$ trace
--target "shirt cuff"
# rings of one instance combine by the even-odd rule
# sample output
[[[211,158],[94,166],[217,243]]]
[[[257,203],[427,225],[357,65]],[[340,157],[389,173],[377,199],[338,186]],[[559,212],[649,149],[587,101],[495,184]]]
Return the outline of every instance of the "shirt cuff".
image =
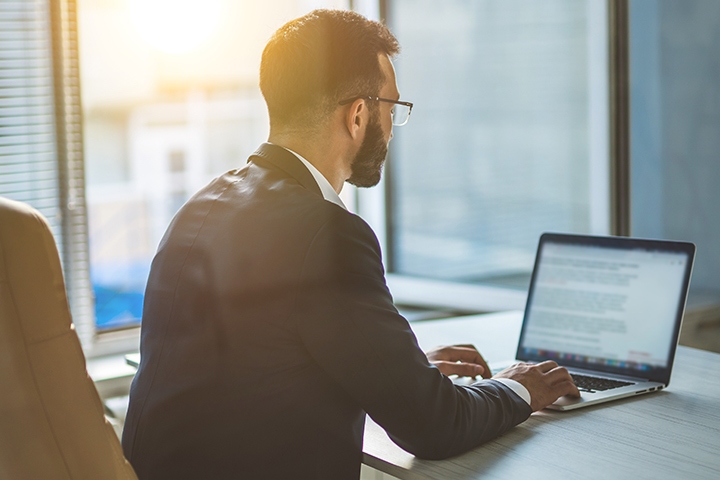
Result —
[[[493,378],[492,380],[499,382],[505,385],[521,398],[529,405],[531,405],[531,397],[529,391],[523,385],[516,381],[511,379],[505,378]]]

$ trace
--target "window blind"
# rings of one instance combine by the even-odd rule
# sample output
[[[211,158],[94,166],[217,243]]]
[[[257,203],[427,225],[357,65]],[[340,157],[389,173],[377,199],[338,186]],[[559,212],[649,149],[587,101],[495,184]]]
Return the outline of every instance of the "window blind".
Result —
[[[87,223],[85,203],[82,134],[75,12],[75,2],[68,0],[0,0],[0,195],[32,205],[48,219],[60,253],[73,320],[84,348],[91,349],[95,332],[91,284],[89,273]]]
[[[53,73],[49,6],[46,0],[15,1],[1,0],[0,5],[0,195],[16,200],[28,203],[38,209],[49,221],[59,247],[62,252],[61,217],[58,166],[55,138],[55,121]]]

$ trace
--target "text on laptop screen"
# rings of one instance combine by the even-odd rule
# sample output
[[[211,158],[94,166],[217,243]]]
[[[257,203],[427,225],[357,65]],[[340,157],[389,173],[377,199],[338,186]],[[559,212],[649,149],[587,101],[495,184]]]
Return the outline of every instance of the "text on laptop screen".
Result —
[[[547,242],[539,254],[534,290],[526,313],[526,329],[521,347],[527,354],[642,370],[667,366],[672,345],[675,322],[681,297],[688,257],[685,253],[561,244]]]

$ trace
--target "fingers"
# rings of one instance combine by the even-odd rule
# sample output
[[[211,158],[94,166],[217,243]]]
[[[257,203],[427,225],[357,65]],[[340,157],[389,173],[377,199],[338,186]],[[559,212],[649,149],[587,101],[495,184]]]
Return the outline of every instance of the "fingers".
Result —
[[[571,380],[566,380],[556,385],[560,394],[559,396],[565,396],[565,395],[573,397],[580,397],[580,393],[575,383]]]
[[[492,378],[492,374],[491,370],[483,358],[481,366],[483,367],[483,370],[481,374],[482,378],[487,379],[488,379]]]
[[[579,397],[579,392],[567,370],[563,367],[559,367],[555,361],[546,361],[535,365],[522,363],[513,366],[496,375],[499,378],[510,378],[519,382],[528,389],[531,397],[531,408],[536,411],[546,407],[560,397],[566,395]]]
[[[455,375],[466,377],[476,377],[484,374],[485,370],[482,366],[476,364],[460,362],[438,361],[432,362],[440,371],[442,373],[448,376]]]
[[[557,366],[546,373],[546,375],[549,380],[551,384],[558,383],[565,380],[572,380],[566,368]]]
[[[450,360],[466,363],[471,363],[482,367],[482,374],[483,378],[491,378],[491,370],[482,356],[473,345],[469,346],[458,346],[452,347],[454,355]]]
[[[491,370],[486,362],[482,356],[478,353],[479,358],[477,362],[483,368],[482,377],[486,379],[492,378],[492,374]]]
[[[482,367],[481,373],[476,373],[473,375],[481,375],[485,378],[491,378],[491,371],[484,359],[473,345],[456,345],[452,346],[440,347],[427,353],[428,359],[434,362],[440,361],[453,362],[457,362],[471,364]]]
[[[566,368],[557,366],[545,374],[555,393],[558,393],[558,396],[568,395],[575,396],[579,396],[580,394],[576,386]]]
[[[550,372],[552,370],[558,367],[558,364],[553,361],[549,360],[536,364],[536,366],[541,372],[546,373]]]

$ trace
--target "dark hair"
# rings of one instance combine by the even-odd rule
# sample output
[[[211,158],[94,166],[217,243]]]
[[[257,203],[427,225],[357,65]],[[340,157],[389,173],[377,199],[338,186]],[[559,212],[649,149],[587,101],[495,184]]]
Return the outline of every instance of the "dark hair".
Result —
[[[337,102],[355,95],[378,95],[385,81],[378,59],[379,53],[394,57],[399,51],[399,43],[385,25],[368,19],[352,11],[322,9],[313,11],[287,23],[275,32],[263,51],[260,69],[260,87],[268,107],[271,124],[276,126],[313,127],[337,107]]]

